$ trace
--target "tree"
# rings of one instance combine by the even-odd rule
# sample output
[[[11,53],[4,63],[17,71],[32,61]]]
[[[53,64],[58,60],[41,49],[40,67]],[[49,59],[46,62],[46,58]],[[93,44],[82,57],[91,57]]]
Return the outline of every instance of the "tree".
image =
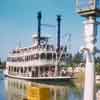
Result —
[[[98,56],[96,57],[95,57],[96,69],[96,73],[99,74],[100,74],[100,57]]]
[[[0,69],[5,69],[6,67],[6,61],[1,61],[1,58],[0,61]]]
[[[100,64],[96,64],[96,73],[99,74],[100,74]]]
[[[72,63],[78,64],[77,65],[81,63],[83,59],[83,55],[81,53],[77,52],[73,57],[72,59]]]
[[[4,61],[3,64],[2,63],[4,70],[6,67],[6,61]]]
[[[0,66],[2,64],[1,59],[0,57]]]
[[[95,58],[95,62],[96,64],[99,63],[100,65],[100,57],[99,56]]]

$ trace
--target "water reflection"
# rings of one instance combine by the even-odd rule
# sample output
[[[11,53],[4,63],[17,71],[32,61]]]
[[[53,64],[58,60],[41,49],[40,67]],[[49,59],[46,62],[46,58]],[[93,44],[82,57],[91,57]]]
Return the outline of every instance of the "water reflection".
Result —
[[[24,98],[25,96],[26,98],[26,88],[28,84],[29,86],[29,82],[26,82],[19,80],[8,78],[5,80],[5,86],[6,92],[7,100],[23,100]]]
[[[77,92],[77,87],[76,89],[66,85],[52,85],[42,84],[34,82],[27,81],[23,80],[14,79],[10,78],[6,78],[5,81],[5,87],[7,100],[24,100],[28,99],[29,94],[31,93],[33,95],[35,94],[36,96],[35,99],[29,99],[32,100],[47,100],[46,96],[45,95],[43,99],[43,92],[39,93],[41,92],[37,92],[36,94],[35,92],[39,90],[43,89],[44,87],[44,92],[46,87],[48,89],[49,97],[48,95],[48,100],[82,100],[81,97],[80,93]],[[38,99],[40,98],[36,95],[40,95],[42,94],[42,99]]]

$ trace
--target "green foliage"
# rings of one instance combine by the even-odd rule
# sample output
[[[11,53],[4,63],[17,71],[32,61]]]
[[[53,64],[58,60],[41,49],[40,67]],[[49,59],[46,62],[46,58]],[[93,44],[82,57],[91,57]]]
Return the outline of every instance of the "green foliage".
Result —
[[[75,63],[72,63],[71,66],[73,70],[75,69],[76,65]]]
[[[73,56],[72,61],[72,63],[76,64],[80,64],[82,62],[83,56],[83,55],[78,52]]]
[[[0,59],[0,69],[5,69],[6,65],[6,62],[5,61],[1,61],[1,57]]]
[[[100,90],[100,84],[96,84],[97,91],[99,88]]]
[[[96,73],[99,74],[100,74],[100,64],[96,64]]]
[[[98,62],[100,65],[100,57],[98,56],[99,57],[95,57],[95,61],[96,65]]]
[[[100,57],[98,56],[96,57],[95,57],[96,69],[96,73],[100,75]]]
[[[78,52],[74,55],[73,57],[71,53],[67,60],[67,65],[63,66],[66,67],[72,67],[73,71],[77,65],[81,63],[83,59],[83,55]]]
[[[67,65],[64,66],[66,67],[71,67],[71,64],[67,64]]]
[[[2,64],[1,59],[0,57],[0,66]]]

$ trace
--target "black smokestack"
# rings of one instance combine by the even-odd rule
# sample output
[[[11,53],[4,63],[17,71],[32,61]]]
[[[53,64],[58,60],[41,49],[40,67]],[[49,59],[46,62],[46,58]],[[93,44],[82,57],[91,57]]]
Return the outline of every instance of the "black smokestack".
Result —
[[[57,33],[57,46],[58,52],[60,49],[60,30],[61,22],[60,24],[61,20],[61,16],[59,15],[57,15],[57,28],[58,26]]]
[[[37,16],[38,24],[38,45],[40,45],[40,41],[41,33],[41,20],[42,14],[41,16],[41,11],[39,11]]]

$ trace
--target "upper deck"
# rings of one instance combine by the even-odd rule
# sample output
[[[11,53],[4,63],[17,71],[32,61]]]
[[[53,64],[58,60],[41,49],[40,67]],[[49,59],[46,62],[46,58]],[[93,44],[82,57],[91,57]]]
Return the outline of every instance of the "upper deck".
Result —
[[[32,41],[32,46],[30,47],[17,48],[11,51],[10,54],[11,55],[20,55],[24,53],[28,53],[27,54],[30,52],[38,52],[42,51],[40,52],[49,51],[55,51],[55,50],[54,46],[48,43],[48,37],[40,37],[40,45],[38,45],[38,37],[36,36],[32,36],[33,40],[32,38],[33,43]]]

